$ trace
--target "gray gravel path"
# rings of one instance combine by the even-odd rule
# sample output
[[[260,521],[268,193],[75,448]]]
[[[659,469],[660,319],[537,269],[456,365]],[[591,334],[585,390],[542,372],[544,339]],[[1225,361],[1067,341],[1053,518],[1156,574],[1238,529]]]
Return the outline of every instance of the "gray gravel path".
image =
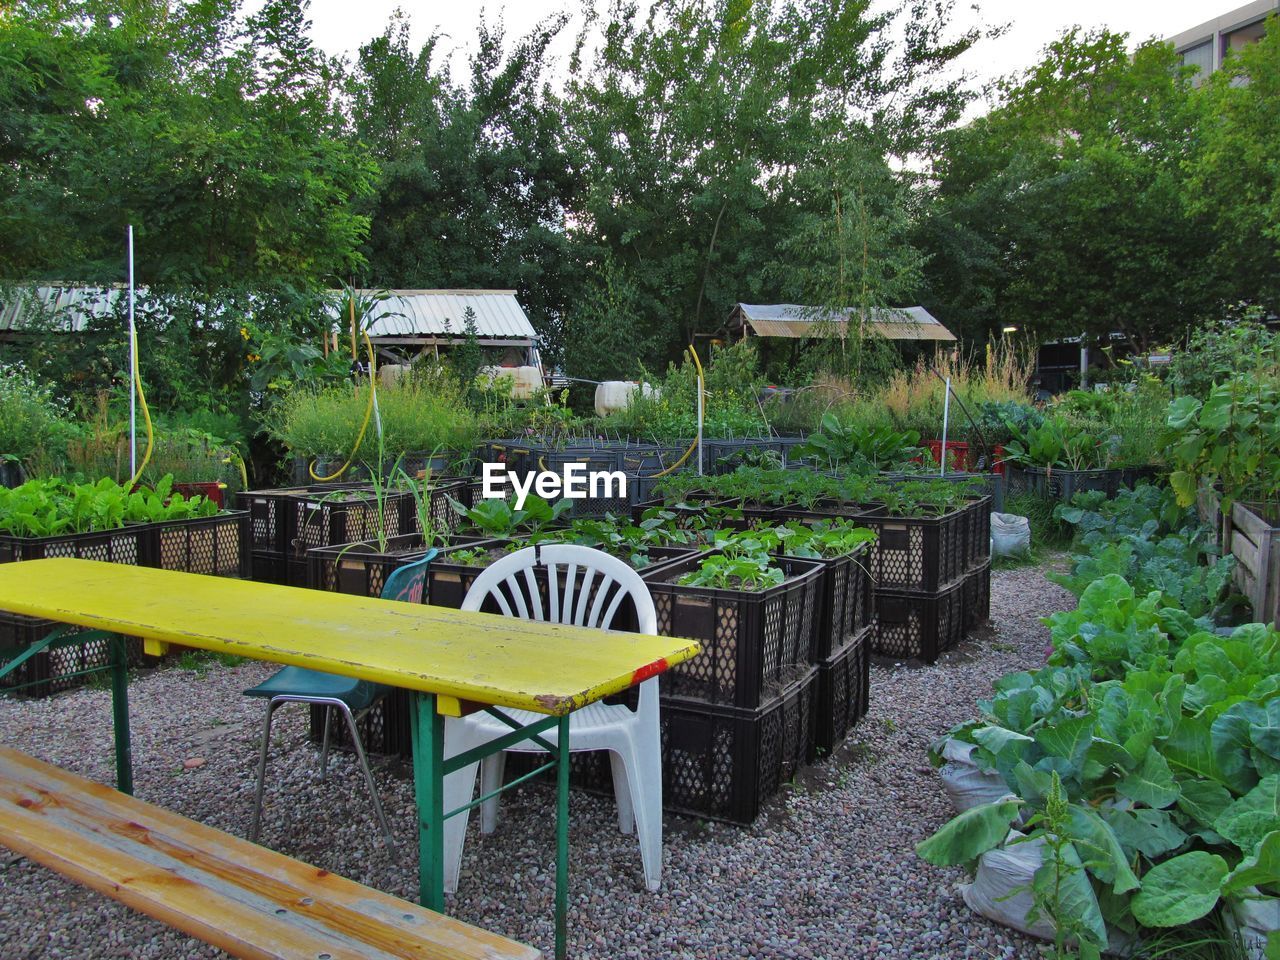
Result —
[[[570,955],[575,958],[907,958],[911,960],[1038,957],[1037,944],[968,912],[955,889],[964,872],[932,868],[917,859],[912,848],[951,815],[950,807],[925,755],[927,744],[953,724],[969,718],[997,675],[1041,664],[1048,636],[1037,617],[1070,605],[1070,597],[1031,567],[994,573],[991,624],[932,667],[874,665],[870,712],[833,756],[799,776],[749,829],[667,816],[663,890],[646,893],[634,839],[617,834],[612,802],[575,793],[572,806]],[[136,794],[144,799],[241,836],[248,832],[261,705],[240,695],[275,669],[255,662],[229,667],[211,663],[200,672],[171,667],[144,675],[131,685]],[[339,752],[332,758],[328,783],[315,783],[319,751],[305,742],[305,709],[284,709],[277,716],[272,788],[264,818],[263,842],[275,849],[403,897],[417,891],[412,788],[407,769],[393,760],[379,764],[378,779],[401,852],[385,852],[355,762]],[[0,959],[217,958],[223,954],[0,849]],[[447,907],[455,916],[551,951],[554,846],[549,788],[534,785],[505,800],[498,831],[490,837],[469,836],[461,892]],[[0,700],[0,741],[92,778],[113,782],[109,693],[88,688],[42,701]],[[183,767],[193,756],[206,761],[194,770]]]

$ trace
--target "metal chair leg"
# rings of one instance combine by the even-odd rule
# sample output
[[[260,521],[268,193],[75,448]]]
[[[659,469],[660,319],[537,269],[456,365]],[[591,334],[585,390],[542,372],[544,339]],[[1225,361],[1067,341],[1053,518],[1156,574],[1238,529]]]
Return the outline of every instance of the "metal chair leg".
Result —
[[[264,793],[266,767],[269,753],[271,724],[274,711],[279,704],[272,700],[268,702],[260,749],[260,754],[254,805],[249,837],[251,841],[256,843],[259,839],[261,815]]]
[[[323,783],[327,776],[327,765],[329,754],[331,727],[332,711],[333,709],[331,705],[326,705],[325,710],[322,751],[321,764],[321,775],[320,779]]]
[[[377,789],[357,727],[356,722],[349,708],[344,703],[337,704],[345,717],[370,793],[375,812],[383,831],[388,849],[395,851],[394,838],[379,798]]]

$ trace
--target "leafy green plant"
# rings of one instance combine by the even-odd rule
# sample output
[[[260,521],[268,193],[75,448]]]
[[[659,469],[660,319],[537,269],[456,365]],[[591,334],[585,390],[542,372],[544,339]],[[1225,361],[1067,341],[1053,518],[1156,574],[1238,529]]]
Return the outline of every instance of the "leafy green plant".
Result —
[[[908,462],[919,453],[919,433],[913,430],[899,431],[884,423],[862,424],[841,421],[835,413],[828,413],[822,419],[819,430],[809,436],[806,442],[797,449],[797,456],[814,456],[833,467],[842,467],[856,472],[867,473],[894,468]]]
[[[1039,426],[1018,429],[1010,422],[1011,439],[1005,443],[1005,455],[1009,461],[1026,467],[1055,468],[1078,470],[1106,468],[1110,462],[1114,440],[1110,436],[1103,440],[1098,439],[1099,426],[1082,423],[1060,413],[1045,418]]]
[[[1165,440],[1174,469],[1169,478],[1181,506],[1193,504],[1200,484],[1221,484],[1224,510],[1237,500],[1260,501],[1269,505],[1280,505],[1280,380],[1237,376],[1212,388],[1204,402],[1192,397],[1178,397],[1169,404]]]
[[[561,499],[552,504],[534,494],[529,494],[526,499],[524,508],[516,509],[511,499],[484,498],[471,508],[451,498],[451,504],[473,531],[491,537],[506,539],[526,533],[536,533],[560,518],[573,507],[570,499]]]
[[[0,457],[11,458],[20,462],[29,460],[41,452],[60,460],[61,453],[52,449],[64,432],[68,414],[64,404],[55,399],[52,388],[37,381],[21,364],[0,364]]]
[[[70,484],[60,479],[34,480],[12,489],[0,488],[0,532],[27,537],[40,537],[119,529],[127,522],[154,522],[212,515],[217,512],[216,504],[202,497],[187,498],[171,492],[173,477],[164,477],[154,490],[142,488],[132,493],[108,477],[92,484]]]

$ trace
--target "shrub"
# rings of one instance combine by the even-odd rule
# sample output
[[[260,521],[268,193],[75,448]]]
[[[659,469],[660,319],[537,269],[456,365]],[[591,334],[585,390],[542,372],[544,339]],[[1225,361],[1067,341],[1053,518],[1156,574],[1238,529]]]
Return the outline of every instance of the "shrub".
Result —
[[[67,411],[63,405],[54,399],[51,388],[36,381],[23,365],[17,364],[0,364],[0,460],[14,460],[25,462],[55,453],[66,428]]]
[[[377,418],[381,425],[384,453],[390,457],[409,452],[441,450],[469,452],[479,437],[476,418],[466,405],[453,380],[438,373],[414,374],[390,386],[376,390]],[[358,386],[346,385],[317,390],[304,388],[291,392],[274,407],[265,424],[267,432],[286,446],[296,457],[345,456],[354,449],[369,402],[368,384]],[[369,459],[377,449],[377,423],[371,418],[357,458]]]

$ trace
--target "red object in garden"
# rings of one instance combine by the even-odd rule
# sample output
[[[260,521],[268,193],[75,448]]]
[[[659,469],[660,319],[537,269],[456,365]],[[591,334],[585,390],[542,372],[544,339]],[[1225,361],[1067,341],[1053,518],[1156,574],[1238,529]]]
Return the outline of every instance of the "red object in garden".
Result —
[[[194,482],[174,483],[172,487],[173,491],[181,494],[185,497],[190,497],[198,495],[203,496],[215,503],[219,510],[224,509],[224,495],[225,487],[221,482],[213,481],[209,482]]]
[[[971,462],[969,456],[969,445],[965,442],[954,442],[948,441],[946,448],[949,461],[947,465],[948,469],[967,471],[971,469]],[[942,440],[929,440],[926,444],[931,453],[935,463],[941,465],[942,461]]]

